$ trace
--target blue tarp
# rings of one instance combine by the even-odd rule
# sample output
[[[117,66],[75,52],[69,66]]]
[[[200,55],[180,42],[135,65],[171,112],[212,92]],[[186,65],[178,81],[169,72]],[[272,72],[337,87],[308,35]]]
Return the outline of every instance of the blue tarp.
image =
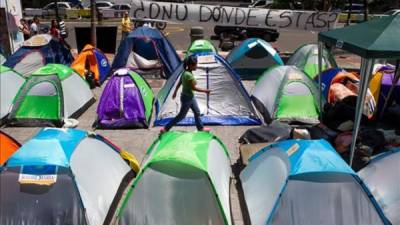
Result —
[[[121,43],[112,64],[112,70],[115,70],[119,68],[126,67],[127,61],[130,54],[133,50],[138,54],[147,59],[151,60],[160,58],[163,64],[164,73],[168,79],[176,69],[181,63],[180,59],[172,45],[160,31],[156,29],[148,27],[139,27],[129,34],[127,38],[123,41]]]

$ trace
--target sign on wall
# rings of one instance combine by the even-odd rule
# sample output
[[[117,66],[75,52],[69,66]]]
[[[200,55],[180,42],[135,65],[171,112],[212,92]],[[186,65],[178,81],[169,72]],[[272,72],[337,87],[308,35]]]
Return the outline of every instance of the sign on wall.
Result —
[[[334,28],[338,19],[339,14],[335,12],[301,11],[252,8],[235,7],[225,6],[218,6],[198,4],[191,4],[171,3],[151,1],[132,0],[130,15],[135,18],[145,18],[157,20],[162,20],[178,22],[209,23],[231,26],[237,26],[260,27],[276,29],[296,29],[322,31],[330,28]]]

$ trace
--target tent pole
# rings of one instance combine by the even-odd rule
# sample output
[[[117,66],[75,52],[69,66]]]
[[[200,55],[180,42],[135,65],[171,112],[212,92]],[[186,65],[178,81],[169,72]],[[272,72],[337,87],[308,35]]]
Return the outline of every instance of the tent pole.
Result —
[[[369,82],[373,68],[374,60],[372,59],[368,59],[362,58],[361,65],[360,77],[360,81],[358,95],[357,100],[355,117],[353,130],[351,147],[350,152],[350,167],[352,167],[355,151],[358,133],[359,133],[360,124],[364,106],[366,94],[368,89]]]
[[[392,84],[392,85],[389,91],[387,96],[386,97],[384,105],[381,112],[380,113],[379,118],[382,118],[386,109],[387,105],[388,106],[391,96],[392,95],[395,88],[400,78],[400,60],[396,60],[395,72],[393,77]]]
[[[322,61],[323,47],[324,47],[322,42],[318,42],[318,75],[319,93],[319,104],[320,118],[322,121],[322,112],[323,114],[322,105],[322,95],[323,97],[321,82],[322,84],[321,72],[322,74]]]

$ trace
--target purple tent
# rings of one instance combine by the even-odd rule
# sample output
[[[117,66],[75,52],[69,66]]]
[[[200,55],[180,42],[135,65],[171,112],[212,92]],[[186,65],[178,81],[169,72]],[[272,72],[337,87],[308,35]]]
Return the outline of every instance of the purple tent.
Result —
[[[379,98],[378,103],[378,113],[379,111],[380,113],[383,108],[385,102],[385,98],[387,97],[392,86],[395,74],[395,67],[391,66],[384,66],[379,69],[379,71],[383,73],[381,81],[381,86]],[[398,80],[398,81],[394,88],[391,98],[398,104],[400,104],[400,80]]]
[[[108,82],[103,92],[97,109],[98,119],[95,125],[98,128],[108,129],[127,128],[147,128],[149,124],[151,116],[154,97],[153,93],[150,87],[142,77],[136,73],[128,69],[123,68],[116,71]]]

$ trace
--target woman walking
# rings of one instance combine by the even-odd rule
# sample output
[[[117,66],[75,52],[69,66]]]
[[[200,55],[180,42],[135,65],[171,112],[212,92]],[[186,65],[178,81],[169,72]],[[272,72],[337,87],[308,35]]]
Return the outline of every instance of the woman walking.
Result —
[[[182,84],[182,90],[180,98],[181,102],[181,107],[179,112],[177,116],[170,121],[165,127],[161,129],[161,133],[168,131],[180,121],[184,119],[190,108],[192,110],[194,115],[196,126],[199,131],[209,131],[210,129],[203,126],[200,116],[200,110],[194,95],[194,91],[201,92],[208,94],[210,94],[210,90],[197,87],[195,78],[192,73],[197,67],[197,57],[191,55],[184,60],[184,67],[185,71],[181,76],[181,78],[173,94],[173,99],[176,99],[177,92]]]

